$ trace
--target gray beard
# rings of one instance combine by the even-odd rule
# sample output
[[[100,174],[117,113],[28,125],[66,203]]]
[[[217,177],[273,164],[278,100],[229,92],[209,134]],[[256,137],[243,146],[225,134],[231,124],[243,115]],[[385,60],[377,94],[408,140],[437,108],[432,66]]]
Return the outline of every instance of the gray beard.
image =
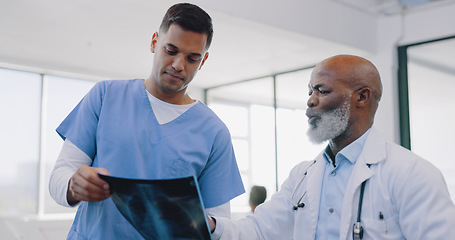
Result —
[[[319,120],[314,127],[311,124],[307,132],[310,141],[316,144],[319,144],[331,139],[337,137],[346,130],[348,123],[349,118],[349,114],[350,104],[348,99],[342,106],[327,113],[322,114]]]

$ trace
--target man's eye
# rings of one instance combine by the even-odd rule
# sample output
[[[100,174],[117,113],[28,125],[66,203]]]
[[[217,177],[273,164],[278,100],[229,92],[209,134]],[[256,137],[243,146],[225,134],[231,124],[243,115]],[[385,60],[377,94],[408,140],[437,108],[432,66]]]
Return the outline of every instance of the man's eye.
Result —
[[[323,94],[327,94],[331,92],[330,91],[320,90],[321,89],[317,90],[320,92],[319,93]]]
[[[191,63],[193,63],[197,61],[197,59],[192,57],[188,57],[188,61]]]
[[[189,62],[194,63],[200,60],[202,58],[199,56],[189,56],[188,59]]]
[[[177,54],[177,52],[172,50],[168,48],[166,48],[166,52],[171,55],[173,55]]]

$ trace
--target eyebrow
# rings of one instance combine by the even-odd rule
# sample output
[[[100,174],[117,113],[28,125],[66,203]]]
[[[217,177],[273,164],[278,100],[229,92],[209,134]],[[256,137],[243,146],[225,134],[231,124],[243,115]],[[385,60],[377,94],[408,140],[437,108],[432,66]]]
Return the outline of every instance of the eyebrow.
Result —
[[[320,83],[315,85],[314,86],[310,84],[308,84],[309,89],[310,88],[317,89],[321,87],[325,86],[325,84]]]
[[[170,43],[167,43],[167,46],[170,47],[171,47],[177,50],[180,49],[178,47]],[[200,58],[201,56],[202,58],[202,54],[198,53],[189,53],[192,55]]]

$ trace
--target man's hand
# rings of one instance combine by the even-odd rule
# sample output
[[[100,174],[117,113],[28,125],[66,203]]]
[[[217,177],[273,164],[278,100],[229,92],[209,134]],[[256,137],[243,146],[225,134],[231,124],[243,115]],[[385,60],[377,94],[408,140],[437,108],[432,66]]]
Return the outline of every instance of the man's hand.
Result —
[[[213,233],[215,229],[216,225],[216,221],[210,216],[207,214],[206,213],[207,220],[209,224],[209,226],[211,233]]]
[[[78,169],[74,175],[71,178],[68,185],[67,200],[70,205],[73,205],[80,201],[87,201],[91,202],[100,201],[104,200],[110,197],[110,191],[108,183],[103,180],[99,177],[97,173],[105,174],[106,175],[110,175],[106,169],[102,168],[98,168],[82,165]]]

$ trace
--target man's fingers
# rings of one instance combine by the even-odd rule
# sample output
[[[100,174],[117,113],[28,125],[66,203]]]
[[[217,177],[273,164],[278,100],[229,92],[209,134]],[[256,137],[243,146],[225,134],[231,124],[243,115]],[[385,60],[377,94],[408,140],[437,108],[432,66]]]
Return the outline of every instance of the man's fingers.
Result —
[[[83,180],[81,181],[82,178],[73,178],[71,182],[71,186],[70,187],[72,194],[74,198],[80,201],[100,201],[105,199],[109,197],[109,192],[107,192],[102,188],[98,187],[100,186],[95,185]]]
[[[97,171],[97,173],[100,173],[104,175],[110,175],[110,173],[106,170],[108,169],[102,168],[95,168]]]
[[[98,172],[105,174],[105,173],[108,174],[110,173],[105,169],[101,168],[97,168],[86,166],[80,166],[77,171],[77,174],[81,176],[87,181],[98,186],[102,188],[105,188],[107,184],[107,183],[98,176]]]
[[[75,194],[81,198],[80,200],[86,201],[90,201],[103,200],[108,197],[109,197],[109,187],[107,190],[104,188],[92,183],[92,182],[88,181],[84,178],[76,175],[71,181],[72,186],[71,187]]]
[[[103,172],[103,174],[110,174],[106,169],[89,167],[90,166],[81,166],[73,176],[70,182],[70,190],[74,200],[75,199],[82,201],[100,201],[105,199],[109,197],[110,195],[109,185],[97,175],[98,172]]]
[[[110,173],[106,170],[108,169],[102,168],[94,168],[97,172],[98,173],[105,175],[110,175]],[[110,191],[108,183],[103,180],[100,177],[99,179],[103,182],[102,185],[103,189],[108,192]],[[99,177],[98,174],[97,176]]]

